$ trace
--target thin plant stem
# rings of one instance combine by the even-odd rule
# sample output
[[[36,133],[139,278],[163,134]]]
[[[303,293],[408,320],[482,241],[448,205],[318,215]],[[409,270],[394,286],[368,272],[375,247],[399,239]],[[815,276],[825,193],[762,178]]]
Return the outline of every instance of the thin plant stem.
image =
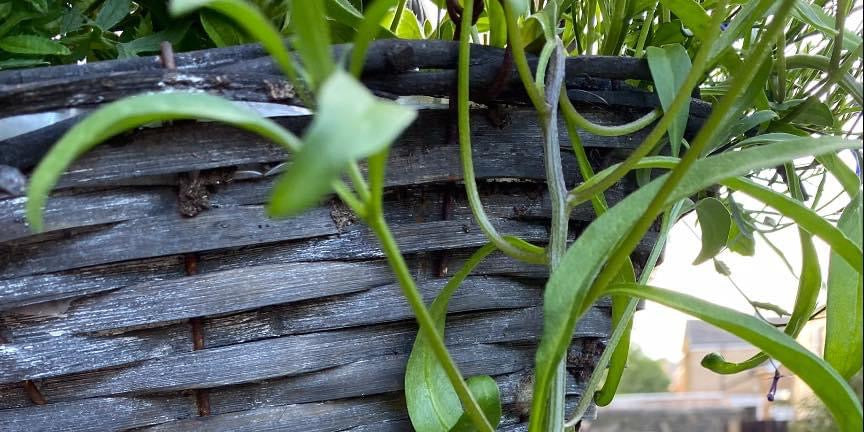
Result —
[[[719,101],[692,143],[690,149],[671,172],[665,182],[649,205],[644,214],[636,223],[612,254],[608,263],[598,276],[589,292],[588,298],[596,298],[596,293],[604,291],[614,279],[624,260],[638,243],[663,208],[667,199],[687,171],[732,115],[731,110],[756,75],[758,68],[745,68],[735,79],[726,96]],[[776,36],[783,28],[785,20],[794,4],[794,0],[783,0],[766,32],[756,45],[748,59],[749,64],[762,64]],[[721,1],[718,7],[718,11],[712,20],[712,28],[719,26],[719,20],[726,8],[726,1]],[[586,310],[584,304],[580,311]]]
[[[471,146],[469,110],[469,70],[470,48],[468,41],[471,24],[471,15],[473,11],[473,0],[467,0],[463,9],[462,26],[460,41],[457,92],[457,102],[460,155],[466,192],[473,215],[479,226],[484,233],[496,247],[509,256],[526,262],[537,263],[545,263],[546,259],[544,249],[524,242],[516,243],[509,241],[500,235],[485,213],[480,198],[475,178]]]
[[[697,86],[708,64],[708,57],[714,42],[718,36],[713,32],[703,42],[702,46],[693,61],[691,69],[683,84],[670,105],[667,111],[641,144],[616,169],[612,175],[590,185],[584,184],[571,191],[568,198],[568,205],[572,208],[596,194],[608,188],[629,172],[638,161],[650,153],[665,134],[669,125],[676,117],[677,112],[686,104],[690,103],[692,89]],[[569,111],[565,102],[564,116],[572,117],[575,110]]]

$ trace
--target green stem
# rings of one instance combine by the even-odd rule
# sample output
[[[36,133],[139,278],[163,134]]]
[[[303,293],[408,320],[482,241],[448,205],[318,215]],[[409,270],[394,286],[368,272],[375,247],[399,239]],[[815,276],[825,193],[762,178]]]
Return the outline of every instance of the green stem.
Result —
[[[667,131],[669,125],[677,116],[678,111],[682,109],[684,105],[690,103],[692,89],[697,86],[708,64],[708,57],[714,42],[717,37],[716,32],[711,32],[702,45],[692,64],[691,70],[666,112],[641,144],[627,158],[623,163],[618,166],[612,175],[592,184],[583,184],[570,192],[568,199],[568,206],[572,208],[611,186],[627,174],[637,162],[650,153]],[[568,116],[567,102],[565,105],[565,116]],[[713,21],[719,21],[715,14]]]
[[[425,305],[395,240],[384,219],[380,207],[372,210],[371,215],[368,219],[369,225],[378,238],[390,266],[393,270],[400,286],[420,325],[420,329],[432,349],[435,356],[443,368],[455,390],[462,404],[464,410],[478,429],[487,432],[494,432],[493,428],[489,423],[476,400],[471,393],[461,373],[447,350],[442,337],[436,329],[434,320]]]
[[[545,92],[545,105],[550,108],[548,116],[541,117],[544,142],[544,162],[552,212],[550,236],[550,242],[547,251],[550,273],[555,271],[566,251],[569,219],[566,204],[567,190],[562,167],[558,135],[557,107],[559,96],[563,89],[564,71],[566,62],[563,45],[558,37],[553,41],[546,42],[553,47],[550,57],[549,72],[546,77]],[[565,417],[566,375],[565,360],[562,359],[556,370],[549,400],[550,409],[545,428],[550,432],[559,432]]]
[[[356,161],[352,161],[348,167],[348,173],[352,183],[360,198],[363,202],[367,202],[370,198],[370,194],[368,186],[361,173]]]
[[[644,55],[644,46],[646,42],[650,27],[653,21],[657,6],[659,4],[659,0],[656,0],[651,8],[647,13],[640,32],[637,43],[635,47],[634,54],[635,57],[640,58]]]
[[[544,249],[525,243],[516,243],[508,241],[499,234],[486,215],[482,205],[476,183],[471,146],[469,108],[469,71],[470,45],[468,41],[473,4],[473,0],[466,0],[463,10],[459,52],[457,95],[458,123],[460,155],[466,192],[473,215],[479,226],[484,233],[496,247],[509,256],[526,262],[537,263],[545,263]]]
[[[396,33],[402,15],[406,4],[407,0],[400,0],[397,6],[394,16],[392,23],[391,21],[390,30],[391,32]]]
[[[564,426],[573,426],[581,420],[594,398],[590,397],[603,379],[604,371],[614,358],[617,351],[616,347],[625,345],[629,348],[629,334],[632,327],[632,320],[638,307],[638,299],[629,299],[620,321],[614,327],[613,331],[608,340],[606,347],[598,360],[594,370],[583,392],[583,396],[578,403],[573,415]],[[646,284],[663,250],[669,230],[678,218],[683,207],[683,201],[679,201],[665,216],[658,241],[653,247],[640,277],[640,284]]]
[[[512,56],[520,78],[527,93],[539,116],[542,118],[546,116],[549,110],[542,98],[539,90],[532,81],[532,74],[525,55],[524,46],[514,12],[508,1],[502,1],[507,27],[508,38]],[[465,21],[463,17],[463,28]]]
[[[582,116],[575,108],[564,93],[564,98],[561,103],[565,119],[574,123],[577,127],[595,135],[602,136],[613,137],[627,135],[634,133],[648,126],[662,116],[662,110],[657,108],[635,120],[624,124],[611,126],[609,125],[602,125],[594,123]]]
[[[654,219],[662,210],[667,199],[687,171],[732,115],[732,109],[754,78],[758,68],[744,68],[735,79],[726,96],[717,104],[692,143],[691,148],[671,172],[641,218],[637,221],[613,253],[605,268],[599,274],[589,292],[589,298],[594,298],[596,293],[603,292],[615,278],[618,270],[652,224]],[[748,59],[748,64],[762,64],[774,42],[776,36],[783,28],[785,20],[796,0],[783,0],[764,36],[757,44]],[[721,1],[712,20],[711,28],[719,27],[719,21],[725,15],[726,1]]]

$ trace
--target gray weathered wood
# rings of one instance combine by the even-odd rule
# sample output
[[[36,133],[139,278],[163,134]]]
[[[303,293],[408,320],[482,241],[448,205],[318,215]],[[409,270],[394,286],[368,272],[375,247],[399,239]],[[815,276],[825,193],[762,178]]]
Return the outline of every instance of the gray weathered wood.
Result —
[[[192,416],[195,411],[194,400],[187,396],[172,395],[168,396],[155,396],[90,398],[8,410],[0,410],[0,431],[53,431],[98,432],[124,430],[171,422]]]
[[[84,155],[70,167],[58,183],[60,187],[91,184],[132,177],[177,173],[192,170],[247,164],[281,162],[289,157],[287,151],[251,133],[216,123],[180,122],[171,127],[145,129],[132,134],[114,138]],[[479,109],[472,117],[472,143],[478,178],[501,177],[543,179],[542,148],[537,140],[539,129],[534,112],[524,109],[515,109],[509,114],[510,124],[501,129],[490,123]],[[457,143],[448,143],[448,132],[451,122],[446,109],[420,110],[418,118],[395,143],[388,168],[388,186],[395,186],[457,180],[461,177]],[[600,137],[585,133],[579,135],[586,147],[611,148],[634,148],[649,131],[642,130],[633,135],[622,137]],[[632,115],[613,114],[608,111],[594,108],[584,112],[589,119],[607,123],[621,123],[632,119]],[[305,116],[277,118],[273,119],[299,135],[310,120]],[[574,157],[569,154],[563,156],[569,179],[578,179]],[[560,128],[562,144],[569,142],[563,123]]]
[[[127,190],[106,191],[76,195],[55,197],[48,200],[44,213],[45,221],[44,232],[116,222],[175,211],[176,193],[172,194],[169,190],[163,188],[155,190]],[[26,197],[0,200],[0,243],[33,235],[32,231],[26,223],[25,213]]]
[[[6,344],[0,355],[0,382],[48,377],[126,364],[188,350],[186,342],[187,327],[180,325],[154,330],[113,335],[77,335],[76,318],[79,326],[87,326],[88,314],[95,309],[86,305],[80,308],[76,303],[68,314],[74,318],[69,322],[62,318],[49,318],[30,324],[27,320],[9,323],[14,342]],[[337,296],[224,317],[208,319],[205,329],[207,347],[214,347],[269,338],[406,320],[411,320],[413,316],[395,285],[382,285],[357,294]],[[502,278],[475,277],[466,281],[466,286],[458,291],[451,302],[450,311],[457,312],[535,307],[541,302],[539,286]],[[432,280],[419,286],[428,302],[436,295],[442,284],[442,280]],[[166,306],[170,316],[176,316],[175,307]],[[99,324],[101,318],[96,308],[93,319]],[[106,301],[101,307],[107,310],[114,304]]]
[[[294,218],[279,220],[268,219],[261,206],[251,206],[209,210],[193,218],[185,218],[178,214],[142,218],[123,222],[95,231],[47,244],[42,243],[26,244],[11,248],[8,261],[0,265],[0,271],[7,277],[23,276],[29,274],[50,272],[127,260],[224,248],[334,234],[337,230],[326,209],[315,209]]]
[[[395,323],[273,338],[191,352],[171,354],[133,364],[123,368],[78,374],[73,377],[45,379],[41,384],[41,390],[46,399],[56,401],[74,398],[91,397],[143,392],[147,393],[222,386],[319,371],[378,356],[409,353],[417,328],[413,323]],[[540,307],[473,313],[453,317],[449,320],[446,340],[449,346],[457,346],[512,342],[536,342],[541,328]],[[593,309],[577,327],[574,337],[602,337],[609,333],[608,310]]]

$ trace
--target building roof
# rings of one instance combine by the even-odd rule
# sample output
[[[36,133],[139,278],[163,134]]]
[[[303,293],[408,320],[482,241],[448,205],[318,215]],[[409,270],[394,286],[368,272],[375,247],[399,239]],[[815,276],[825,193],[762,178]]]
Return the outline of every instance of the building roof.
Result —
[[[750,346],[750,344],[736,336],[718,328],[699,320],[688,320],[686,326],[685,335],[685,339],[691,347],[696,346]]]

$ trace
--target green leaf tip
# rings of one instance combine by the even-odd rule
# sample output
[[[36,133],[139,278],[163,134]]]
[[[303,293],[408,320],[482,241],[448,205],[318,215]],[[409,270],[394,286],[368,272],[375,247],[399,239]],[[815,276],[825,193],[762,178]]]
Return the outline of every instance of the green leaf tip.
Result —
[[[350,162],[367,157],[389,146],[416,117],[416,112],[406,107],[377,98],[354,78],[344,71],[337,70],[322,84],[318,99],[318,112],[303,139],[303,144],[290,168],[280,179],[274,188],[268,209],[270,216],[285,217],[295,215],[314,205],[332,190],[332,183],[338,180],[341,173]]]

